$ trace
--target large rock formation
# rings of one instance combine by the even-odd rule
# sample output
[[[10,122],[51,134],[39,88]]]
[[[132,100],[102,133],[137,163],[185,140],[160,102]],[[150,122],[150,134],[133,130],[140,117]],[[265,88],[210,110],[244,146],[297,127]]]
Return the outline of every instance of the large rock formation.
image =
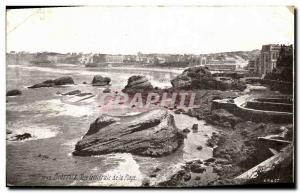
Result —
[[[129,93],[144,92],[146,91],[153,90],[153,87],[147,78],[144,76],[136,75],[138,76],[132,76],[128,79],[127,84],[123,90],[123,92]]]
[[[86,156],[122,152],[126,152],[138,155],[156,157],[169,154],[177,149],[183,142],[183,135],[178,130],[174,122],[174,117],[167,110],[157,109],[148,112],[133,116],[117,117],[103,115],[96,119],[90,126],[90,128],[84,136],[76,145],[73,155]]]
[[[65,76],[67,77],[63,77],[52,80],[47,80],[41,83],[39,83],[29,87],[27,88],[34,88],[49,87],[58,86],[70,84],[74,84],[74,82],[72,78],[73,77]]]
[[[7,91],[6,96],[15,96],[23,94],[22,93],[20,90],[14,89],[15,90],[11,90]]]
[[[207,68],[203,67],[192,67],[183,71],[183,73],[175,78],[175,79],[171,80],[171,83],[174,88],[187,89],[213,89],[220,90],[233,89],[244,90],[246,87],[246,85],[243,85],[236,80],[231,82],[225,81],[223,81],[213,76],[209,70]]]
[[[111,81],[112,80],[108,77],[103,77],[100,75],[95,75],[92,81],[92,85],[95,86],[104,86],[109,85],[109,84]]]

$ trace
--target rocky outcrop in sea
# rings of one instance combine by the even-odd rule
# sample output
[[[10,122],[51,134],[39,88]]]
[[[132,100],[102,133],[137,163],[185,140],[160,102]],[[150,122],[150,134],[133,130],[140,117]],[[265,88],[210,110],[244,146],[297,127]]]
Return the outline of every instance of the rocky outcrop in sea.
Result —
[[[13,96],[22,95],[22,91],[15,89],[13,90],[11,90],[7,91],[6,96]]]
[[[174,88],[183,89],[206,89],[225,90],[232,89],[232,90],[236,89],[237,90],[244,90],[246,87],[246,85],[239,82],[238,80],[226,81],[219,80],[218,78],[214,77],[208,69],[204,67],[192,67],[183,71],[183,73],[177,76],[175,79],[171,80],[171,83]]]
[[[130,93],[145,92],[149,91],[154,89],[152,85],[148,79],[144,76],[138,75],[134,75],[136,76],[131,76],[128,80],[127,84],[123,90],[122,91],[126,93]]]
[[[36,88],[47,87],[62,86],[60,85],[74,84],[74,82],[72,78],[73,77],[66,76],[65,77],[61,77],[53,80],[47,80],[41,83],[39,83],[29,87],[27,88]]]
[[[93,77],[92,84],[94,86],[104,86],[109,85],[109,84],[111,81],[112,80],[108,77],[103,77],[100,75],[96,75]]]
[[[90,126],[88,131],[79,142],[77,142],[73,155],[82,156],[87,156],[114,153],[121,153],[125,152],[144,156],[157,157],[167,155],[178,149],[183,142],[184,137],[178,130],[175,124],[173,115],[171,115],[167,110],[158,109],[132,116],[117,117],[104,115],[97,118]]]

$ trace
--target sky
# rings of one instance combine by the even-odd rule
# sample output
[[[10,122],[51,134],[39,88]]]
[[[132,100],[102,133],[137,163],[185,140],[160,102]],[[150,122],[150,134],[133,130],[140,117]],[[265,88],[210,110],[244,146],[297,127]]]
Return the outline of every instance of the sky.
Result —
[[[264,44],[276,43],[281,44],[294,44],[294,16],[291,8],[283,7],[223,7],[175,6],[161,7],[157,6],[131,7],[108,7],[99,7],[78,7],[56,8],[28,9],[7,10],[6,19],[6,44],[7,52],[14,51],[26,51],[33,52],[50,51],[63,53],[70,52],[123,54],[135,54],[139,51],[143,53],[157,53],[202,54],[231,51],[244,51],[258,49]]]

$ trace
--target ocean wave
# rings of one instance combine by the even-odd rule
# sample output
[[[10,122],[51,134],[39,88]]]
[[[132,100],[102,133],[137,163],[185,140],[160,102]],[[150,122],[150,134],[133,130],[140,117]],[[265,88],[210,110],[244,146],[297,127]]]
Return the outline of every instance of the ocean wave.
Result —
[[[11,111],[20,112],[25,112],[42,113],[46,113],[48,117],[49,116],[68,116],[79,117],[91,115],[96,112],[96,110],[93,106],[69,104],[63,102],[59,99],[50,99],[52,100],[48,100],[38,101],[33,103],[20,105],[12,104],[7,104],[7,110]]]
[[[7,133],[7,138],[9,141],[16,135],[21,135],[25,133],[30,133],[32,137],[25,140],[23,140],[23,141],[27,141],[41,139],[50,138],[55,137],[59,132],[60,127],[51,125],[43,124],[27,123],[23,122],[17,122],[15,123],[8,123],[7,125],[7,129],[12,133],[8,134]],[[17,142],[21,142],[21,141],[17,141]]]
[[[110,154],[110,156],[107,156],[107,160],[116,159],[120,159],[119,164],[117,167],[104,173],[103,176],[110,176],[110,180],[101,180],[90,183],[89,186],[120,186],[118,187],[127,186],[141,186],[142,184],[143,176],[139,168],[140,167],[134,159],[132,155],[129,153],[118,153],[116,154]],[[113,176],[117,176],[119,180],[113,180]],[[92,171],[97,171],[97,168],[93,168]]]

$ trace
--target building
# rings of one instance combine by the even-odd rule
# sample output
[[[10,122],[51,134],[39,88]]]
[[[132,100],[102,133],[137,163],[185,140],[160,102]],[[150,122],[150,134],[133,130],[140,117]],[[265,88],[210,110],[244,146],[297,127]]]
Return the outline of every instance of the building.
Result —
[[[78,60],[79,60],[80,63],[84,65],[86,64],[93,63],[93,55],[91,54],[81,54],[81,55]]]
[[[248,66],[248,70],[250,73],[254,73],[256,71],[256,67],[255,63],[256,65],[256,60],[249,60]]]
[[[92,59],[93,63],[100,64],[102,64],[106,62],[106,54],[97,54],[93,55]]]
[[[281,45],[275,44],[270,44],[268,45],[263,45],[262,48],[260,56],[260,66],[258,69],[258,73],[264,75],[272,72],[275,67],[276,69],[276,63],[279,56]]]
[[[253,72],[258,73],[259,73],[260,66],[261,60],[261,56],[260,53],[257,57],[256,55],[255,62],[255,71]]]
[[[106,55],[106,63],[123,63],[124,57],[123,55]]]

